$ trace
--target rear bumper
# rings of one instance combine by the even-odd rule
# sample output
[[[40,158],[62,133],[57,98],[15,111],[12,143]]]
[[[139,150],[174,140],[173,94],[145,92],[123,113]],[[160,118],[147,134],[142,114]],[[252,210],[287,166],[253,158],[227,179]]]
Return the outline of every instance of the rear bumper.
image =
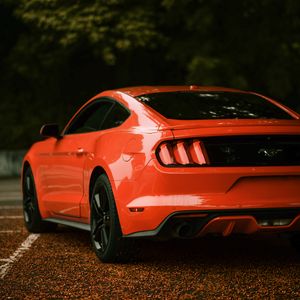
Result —
[[[251,234],[257,232],[295,232],[300,231],[300,206],[299,208],[289,209],[284,208],[276,209],[233,210],[215,211],[193,211],[177,212],[170,215],[154,230],[136,232],[125,236],[128,237],[150,237],[173,238],[192,238],[204,236],[210,234],[214,234],[223,236],[227,236],[231,234]]]
[[[236,216],[226,214],[231,211],[238,212],[238,216],[243,212],[258,210],[286,210],[297,211],[300,207],[300,167],[252,167],[196,168],[165,168],[159,165],[156,160],[152,160],[143,171],[138,180],[120,184],[116,190],[116,200],[123,236],[154,236],[158,233],[167,220],[178,214],[189,213],[207,213],[211,216],[218,212],[218,217],[222,217],[222,222],[228,224],[228,220],[223,219],[223,216]],[[253,215],[242,213],[249,224],[249,232],[268,229],[258,227],[254,230],[255,224],[254,220],[248,217]],[[232,226],[236,229],[230,231],[235,232],[242,222],[236,219]],[[221,226],[219,220],[217,225],[213,227]],[[205,218],[204,225],[209,223]],[[271,230],[278,230],[277,226]],[[294,230],[290,227],[285,230]]]

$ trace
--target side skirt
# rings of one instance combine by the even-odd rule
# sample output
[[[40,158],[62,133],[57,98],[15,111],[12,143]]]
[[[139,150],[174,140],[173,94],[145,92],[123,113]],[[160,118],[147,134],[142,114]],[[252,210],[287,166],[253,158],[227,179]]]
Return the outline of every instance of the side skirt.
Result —
[[[42,221],[44,221],[51,222],[68,226],[84,230],[89,231],[91,230],[90,225],[90,224],[81,223],[72,221],[59,219],[55,218],[47,218]]]

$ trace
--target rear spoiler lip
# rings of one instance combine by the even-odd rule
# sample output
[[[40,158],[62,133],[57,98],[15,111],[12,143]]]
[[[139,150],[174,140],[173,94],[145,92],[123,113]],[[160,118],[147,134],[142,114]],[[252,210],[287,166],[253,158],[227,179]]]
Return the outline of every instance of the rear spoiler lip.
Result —
[[[248,120],[230,120],[228,119],[224,120],[218,119],[220,120],[204,120],[193,122],[189,120],[184,124],[172,125],[171,124],[167,125],[163,124],[159,125],[158,129],[159,131],[172,130],[198,129],[213,128],[236,127],[286,127],[284,128],[292,127],[294,132],[295,127],[299,127],[299,135],[300,133],[300,120],[252,120],[254,119]]]

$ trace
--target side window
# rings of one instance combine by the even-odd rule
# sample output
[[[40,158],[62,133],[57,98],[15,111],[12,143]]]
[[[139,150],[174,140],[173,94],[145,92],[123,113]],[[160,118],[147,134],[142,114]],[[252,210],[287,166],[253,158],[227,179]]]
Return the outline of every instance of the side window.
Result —
[[[101,127],[101,129],[107,129],[119,126],[120,125],[129,117],[130,113],[123,107],[118,103],[116,102],[111,110],[107,116],[104,122]]]
[[[100,127],[106,115],[110,109],[113,103],[104,100],[96,101],[89,105],[80,112],[75,118],[67,129],[65,134],[84,133],[89,132],[100,130]]]

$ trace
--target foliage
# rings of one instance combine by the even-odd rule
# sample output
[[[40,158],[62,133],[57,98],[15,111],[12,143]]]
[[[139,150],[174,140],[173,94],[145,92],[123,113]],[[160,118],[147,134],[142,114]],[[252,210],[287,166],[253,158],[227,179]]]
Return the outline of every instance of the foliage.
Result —
[[[1,97],[0,108],[3,124],[0,130],[1,148],[27,148],[36,138],[41,123],[58,121],[62,126],[77,107],[100,90],[129,85],[152,84],[176,84],[191,83],[205,85],[221,85],[254,90],[278,99],[300,111],[299,97],[300,89],[298,82],[300,66],[300,2],[296,0],[162,0],[97,0],[93,1],[67,0],[3,0],[0,6],[0,62],[1,74],[0,89]]]
[[[140,47],[143,48],[155,47],[161,36],[156,29],[155,25],[152,21],[155,17],[154,9],[151,6],[151,1],[100,0],[96,1],[74,1],[66,0],[62,1],[54,0],[22,0],[20,5],[16,11],[17,15],[26,23],[30,24],[36,28],[40,34],[39,40],[47,44],[57,44],[62,47],[67,48],[76,46],[81,42],[94,46],[94,51],[102,57],[106,63],[111,64],[115,62],[116,51],[122,51]]]

